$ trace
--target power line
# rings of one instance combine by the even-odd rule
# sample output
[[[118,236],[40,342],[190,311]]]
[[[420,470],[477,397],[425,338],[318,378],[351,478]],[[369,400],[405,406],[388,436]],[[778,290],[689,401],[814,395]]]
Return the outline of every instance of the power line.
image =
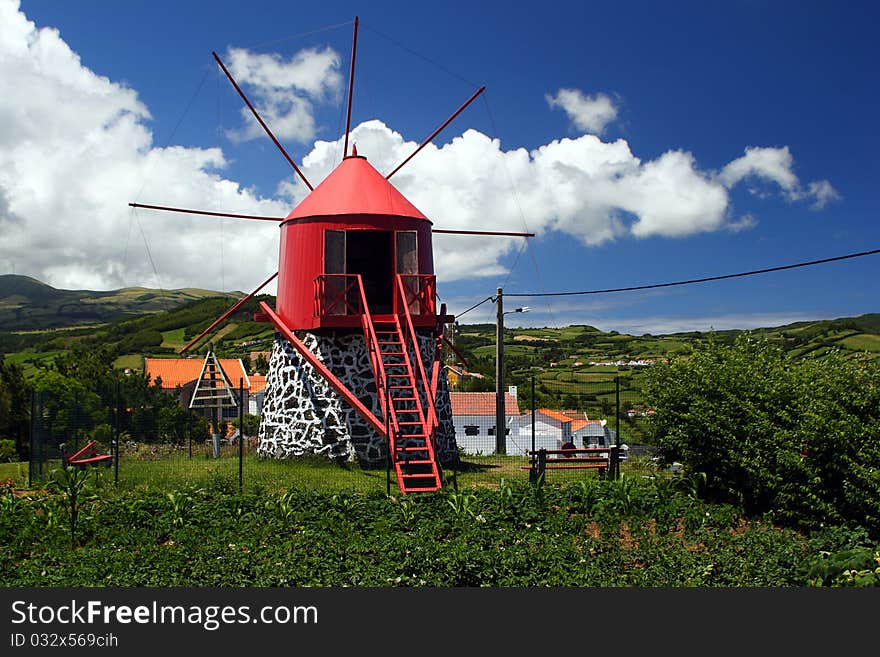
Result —
[[[458,318],[470,311],[475,309],[484,303],[488,301],[494,301],[496,297],[491,296],[484,299],[478,303],[464,311],[455,315],[457,319]]]
[[[754,275],[803,267],[866,256],[880,253],[880,249],[879,249],[805,262],[737,273],[672,282],[608,289],[571,292],[537,293],[505,293],[505,297],[532,297],[565,296],[598,294],[640,290],[685,285]]]

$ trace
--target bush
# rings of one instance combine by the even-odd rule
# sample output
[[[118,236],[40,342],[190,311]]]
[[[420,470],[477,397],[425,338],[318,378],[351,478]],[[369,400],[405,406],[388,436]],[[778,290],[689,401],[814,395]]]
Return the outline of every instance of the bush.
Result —
[[[18,461],[18,456],[17,454],[14,440],[2,439],[0,442],[0,462],[5,463]]]
[[[707,474],[707,491],[713,499],[741,504],[751,514],[772,513],[778,521],[807,528],[852,521],[880,536],[880,375],[880,363],[845,359],[833,352],[818,359],[791,360],[776,346],[743,333],[732,345],[723,345],[711,338],[690,356],[651,369],[646,375],[646,396],[656,412],[650,426],[665,462],[680,461],[690,470]]]

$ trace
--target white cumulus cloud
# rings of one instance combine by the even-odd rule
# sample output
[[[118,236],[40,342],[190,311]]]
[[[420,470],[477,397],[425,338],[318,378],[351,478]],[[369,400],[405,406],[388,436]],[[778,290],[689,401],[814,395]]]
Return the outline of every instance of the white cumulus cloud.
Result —
[[[836,199],[840,196],[828,180],[812,181],[805,189],[793,170],[794,159],[788,147],[781,148],[767,147],[746,147],[744,155],[728,163],[718,175],[718,180],[729,189],[744,180],[754,177],[778,185],[785,197],[792,201],[807,199],[813,199],[813,208],[820,209],[831,201]]]
[[[314,138],[317,132],[313,109],[314,103],[335,100],[341,87],[340,56],[331,48],[317,49],[311,48],[300,51],[287,61],[278,54],[262,54],[239,48],[230,48],[226,56],[229,63],[224,62],[235,80],[243,89],[257,111],[276,137],[304,143]],[[244,107],[241,111],[245,128],[229,131],[228,136],[238,140],[247,140],[262,137],[266,134],[248,108]]]
[[[183,207],[278,215],[286,212],[286,204],[263,198],[220,175],[227,161],[219,149],[155,147],[147,124],[150,114],[133,90],[88,70],[54,28],[38,28],[18,10],[18,2],[0,0],[0,264],[64,288],[112,289],[128,285],[160,285],[167,288],[196,286],[214,289],[256,285],[277,267],[277,226],[227,220],[220,227],[218,219],[144,212],[134,215],[127,203],[138,201]],[[158,198],[137,198],[146,181]],[[227,245],[221,270],[221,229]],[[235,255],[227,244],[236,244]]]
[[[558,90],[555,95],[545,95],[546,99],[551,108],[560,107],[565,111],[571,121],[579,130],[596,134],[602,134],[606,126],[617,118],[617,108],[607,95],[600,93],[592,95],[586,95],[578,89],[565,88]]]

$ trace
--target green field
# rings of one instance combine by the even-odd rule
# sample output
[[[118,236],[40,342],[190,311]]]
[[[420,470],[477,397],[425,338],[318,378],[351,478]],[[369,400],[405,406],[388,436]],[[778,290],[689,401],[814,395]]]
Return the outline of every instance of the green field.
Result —
[[[880,352],[880,336],[871,334],[857,334],[845,338],[839,342],[849,349],[860,351]]]
[[[167,347],[178,348],[183,347],[186,343],[184,336],[185,329],[183,327],[172,330],[164,331],[161,333],[163,340],[161,344],[162,347]]]

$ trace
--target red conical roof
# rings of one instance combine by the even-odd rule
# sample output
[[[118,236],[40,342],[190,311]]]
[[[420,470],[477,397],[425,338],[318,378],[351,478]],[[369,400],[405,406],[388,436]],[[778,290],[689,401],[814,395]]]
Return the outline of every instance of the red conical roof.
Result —
[[[287,220],[332,215],[355,215],[362,214],[399,216],[428,220],[425,216],[402,195],[390,182],[368,163],[364,156],[348,156],[287,216]]]

